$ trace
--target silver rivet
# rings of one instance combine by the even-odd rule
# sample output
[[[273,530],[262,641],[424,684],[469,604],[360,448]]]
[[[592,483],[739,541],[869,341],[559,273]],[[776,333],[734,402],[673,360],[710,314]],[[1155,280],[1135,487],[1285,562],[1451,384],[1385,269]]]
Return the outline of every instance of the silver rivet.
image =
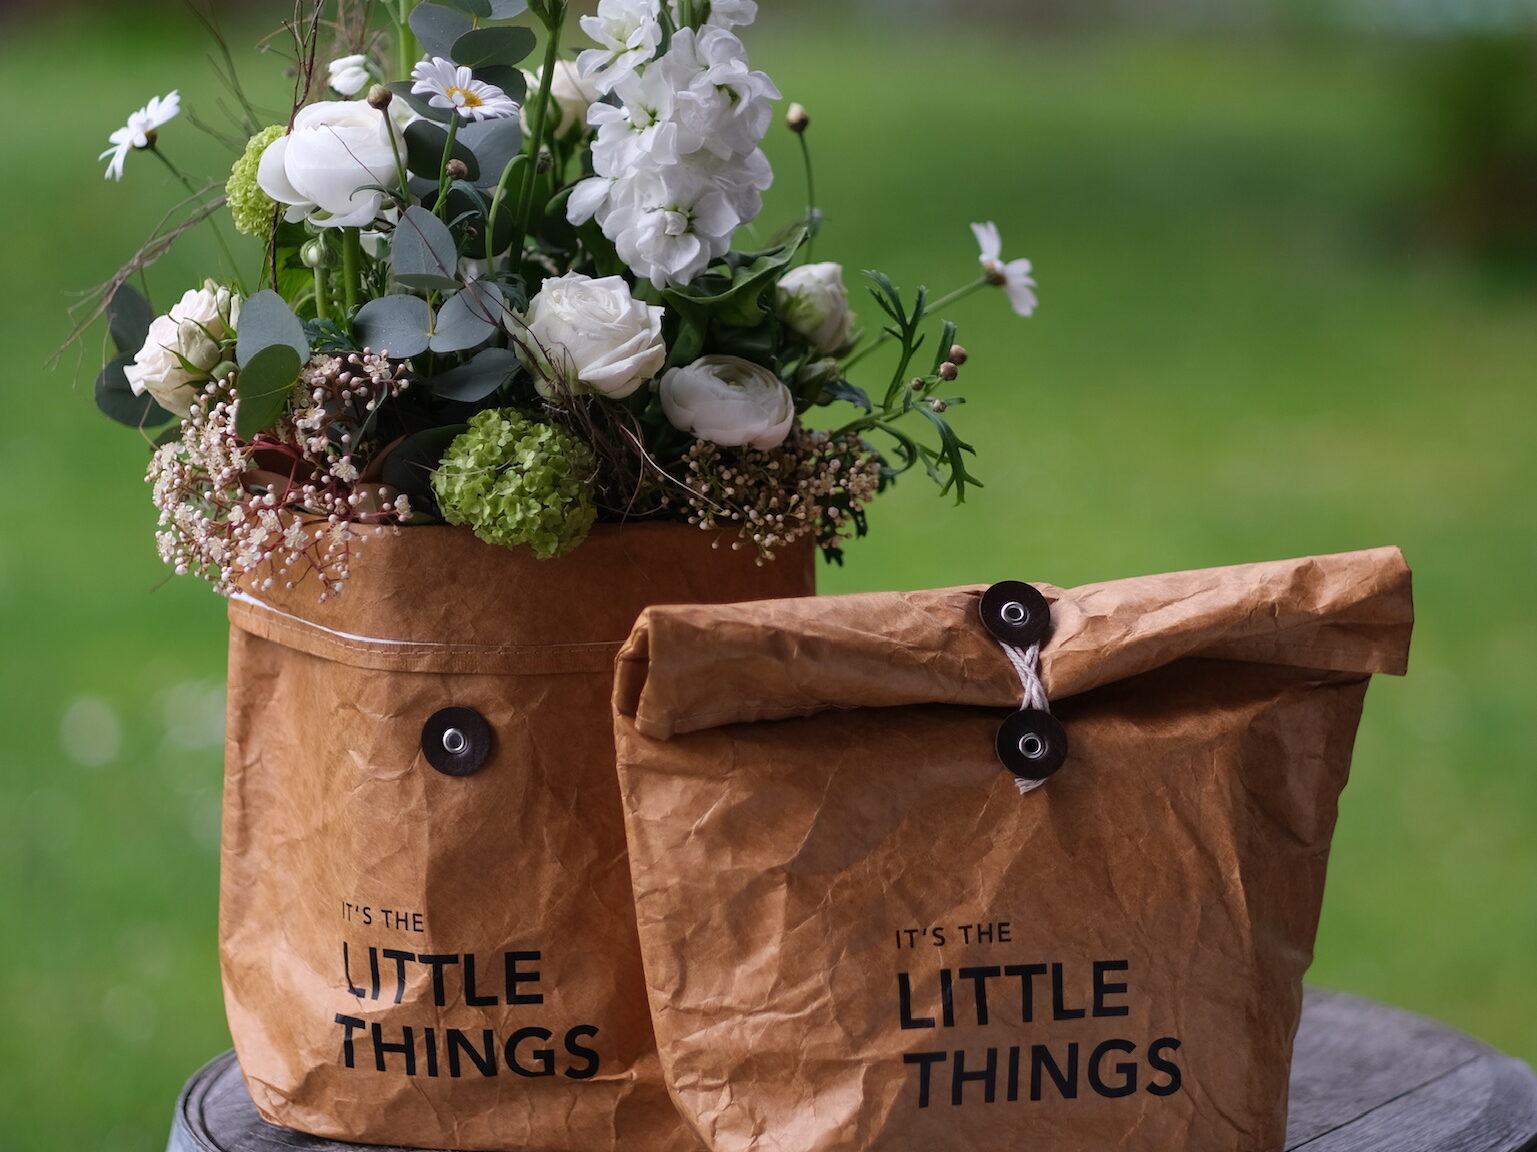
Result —
[[[1039,760],[1045,757],[1048,751],[1047,743],[1038,735],[1034,733],[1030,733],[1022,737],[1019,743],[1020,752],[1029,760]]]
[[[1029,611],[1024,605],[1016,601],[1011,601],[1002,606],[1001,611],[1002,619],[1008,624],[1015,626],[1021,625],[1029,619]]]
[[[443,749],[451,755],[458,755],[464,752],[468,747],[468,741],[462,731],[456,728],[449,728],[443,733],[442,741]]]

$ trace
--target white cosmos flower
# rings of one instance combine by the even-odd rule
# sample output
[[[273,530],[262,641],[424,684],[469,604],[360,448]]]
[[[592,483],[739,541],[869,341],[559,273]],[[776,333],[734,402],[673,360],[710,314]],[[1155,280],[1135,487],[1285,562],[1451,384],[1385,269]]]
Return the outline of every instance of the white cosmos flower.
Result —
[[[179,92],[174,90],[165,96],[152,98],[147,105],[130,115],[125,126],[112,132],[108,138],[112,146],[100,154],[99,159],[111,158],[105,174],[106,178],[121,180],[126,156],[130,149],[146,149],[151,146],[155,131],[179,113]]]
[[[376,78],[369,66],[368,57],[363,54],[353,54],[331,61],[328,67],[329,78],[328,83],[332,89],[343,96],[352,97],[356,96],[373,83]]]
[[[663,35],[658,0],[600,0],[595,16],[583,16],[580,21],[581,29],[601,47],[581,52],[576,65],[583,76],[591,79],[600,93],[606,93],[655,57]]]
[[[429,96],[429,105],[437,108],[454,109],[462,119],[478,121],[518,115],[519,105],[500,88],[474,78],[470,67],[455,66],[451,61],[438,56],[417,64],[410,75],[414,82],[411,90],[413,94]]]
[[[1022,317],[1031,317],[1037,306],[1036,285],[1032,275],[1032,263],[1027,259],[1018,259],[1004,264],[1001,259],[1002,243],[998,227],[992,222],[972,224],[972,229],[981,249],[980,260],[984,273],[990,283],[1006,289],[1015,312]]]

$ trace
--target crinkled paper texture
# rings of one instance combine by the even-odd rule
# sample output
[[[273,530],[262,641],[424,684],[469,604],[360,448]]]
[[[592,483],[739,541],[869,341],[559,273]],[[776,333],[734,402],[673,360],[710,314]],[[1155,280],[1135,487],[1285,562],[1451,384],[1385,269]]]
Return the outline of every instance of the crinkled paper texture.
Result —
[[[699,1145],[668,1099],[657,1064],[640,964],[614,764],[610,704],[614,655],[644,606],[799,595],[813,587],[809,547],[764,567],[681,524],[600,528],[570,557],[548,562],[480,543],[467,530],[427,527],[367,539],[358,546],[346,593],[321,604],[314,584],[233,598],[221,888],[221,956],[229,1023],[251,1095],[266,1120],[320,1136],[364,1143],[459,1149],[537,1149],[541,1152],[694,1152]],[[474,707],[494,729],[495,751],[481,772],[458,779],[435,772],[421,753],[421,726],[436,710],[452,705]],[[539,1070],[539,1049],[551,1049],[556,1074],[532,1079],[514,1073],[499,1052],[496,1076],[481,1075],[459,1051],[460,1077],[447,1075],[447,1029],[479,1042],[490,1028],[497,1047],[530,1026],[548,1031],[516,1046],[521,1065]],[[506,952],[538,952],[539,982],[515,986],[543,1003],[507,1005],[501,973]],[[462,958],[445,966],[445,1005],[436,1005],[430,966],[411,962],[398,1005],[395,963],[384,950]],[[386,1072],[377,1068],[371,1028],[399,1045],[411,1027],[417,1074],[406,1075],[404,1054],[385,1052]],[[565,1073],[589,1066],[564,1046],[574,1025],[598,1029],[577,1042],[600,1056],[597,1074],[577,1081]],[[472,1006],[461,993],[465,954],[477,955],[478,995],[499,995],[500,1004]],[[348,1069],[338,1014],[363,1022]],[[379,998],[372,996],[369,948],[381,967]],[[433,1029],[438,1075],[429,1075],[426,1029]],[[422,916],[391,928],[382,910]]]
[[[993,750],[999,723],[1022,699],[1016,672],[979,621],[980,588],[647,611],[620,658],[615,729],[636,907],[655,1031],[670,1092],[711,1152],[890,1152],[1151,1149],[1191,1152],[1271,1152],[1283,1146],[1290,1051],[1318,920],[1330,840],[1369,675],[1405,672],[1412,618],[1409,571],[1394,548],[1360,553],[1118,581],[1066,591],[1045,585],[1055,629],[1042,657],[1043,678],[1072,743],[1069,761],[1045,786],[1022,797]]]

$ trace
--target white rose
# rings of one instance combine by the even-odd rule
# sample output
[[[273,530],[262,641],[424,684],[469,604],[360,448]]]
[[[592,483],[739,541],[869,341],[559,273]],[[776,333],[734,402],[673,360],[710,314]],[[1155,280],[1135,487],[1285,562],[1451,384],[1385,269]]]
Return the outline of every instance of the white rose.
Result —
[[[667,418],[676,428],[725,447],[746,446],[765,450],[782,444],[789,432],[795,417],[794,400],[789,390],[771,371],[743,359],[725,355],[709,355],[686,367],[673,369],[660,378],[660,399]]]
[[[385,194],[364,186],[393,185],[398,181],[397,145],[404,156],[404,143],[392,119],[363,101],[318,102],[300,109],[290,133],[273,142],[263,153],[258,168],[257,183],[273,199],[290,206],[285,215],[291,223],[307,217],[321,227],[363,227],[372,223],[381,211]]]
[[[622,277],[596,279],[573,273],[546,280],[530,304],[524,323],[539,348],[534,354],[545,362],[529,364],[536,374],[546,367],[553,368],[574,392],[590,392],[618,400],[629,396],[663,367],[667,355],[662,333],[664,309],[635,300]]]
[[[562,60],[557,62],[551,85],[552,112],[558,114],[558,121],[554,130],[557,138],[564,139],[585,129],[590,107],[602,97],[595,82],[583,75],[575,62]],[[543,69],[527,74],[529,99],[523,106],[524,132],[531,130],[528,121],[528,105],[540,89]]]
[[[145,344],[123,371],[135,395],[148,392],[165,410],[185,416],[216,367],[226,359],[227,345],[234,339],[241,299],[226,288],[207,280],[202,289],[189,290],[169,313],[152,321]]]
[[[780,279],[776,291],[777,311],[786,324],[806,339],[817,352],[834,354],[848,342],[852,318],[841,265],[828,262],[806,265],[795,269]]]

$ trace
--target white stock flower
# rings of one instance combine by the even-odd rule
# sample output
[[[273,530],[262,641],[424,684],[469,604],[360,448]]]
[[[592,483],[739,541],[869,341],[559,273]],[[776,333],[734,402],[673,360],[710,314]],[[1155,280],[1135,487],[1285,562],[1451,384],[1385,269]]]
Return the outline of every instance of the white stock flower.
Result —
[[[653,59],[661,42],[663,32],[657,0],[600,0],[596,15],[581,17],[581,29],[600,47],[582,52],[576,62],[581,75],[591,80],[600,93],[608,93],[620,82]]]
[[[652,171],[643,170],[609,184],[601,200],[593,192],[604,191],[602,182],[585,181],[572,196],[569,213],[573,223],[586,222],[582,213],[597,200],[596,217],[604,232],[614,243],[618,254],[630,269],[659,288],[686,285],[729,250],[731,235],[741,220],[724,191],[685,163]]]
[[[363,54],[353,54],[331,61],[328,66],[328,83],[330,88],[343,96],[354,97],[370,86],[375,80],[375,76],[369,65],[368,57]]]
[[[619,176],[679,163],[680,157],[700,147],[697,138],[680,139],[680,127],[674,119],[674,90],[660,68],[651,68],[644,75],[630,76],[614,89],[623,101],[619,106],[597,102],[590,107],[589,120],[596,133],[592,148],[594,171]]]
[[[1017,259],[1006,264],[1001,261],[1002,244],[998,227],[992,222],[972,224],[972,229],[981,250],[980,259],[984,274],[992,285],[1006,288],[1013,310],[1022,317],[1030,317],[1036,309],[1038,301],[1034,290],[1036,286],[1032,274],[1032,263],[1027,259]]]
[[[546,280],[530,304],[523,322],[538,348],[529,351],[519,346],[519,355],[528,363],[542,392],[548,394],[548,385],[539,375],[544,368],[552,369],[572,392],[588,392],[619,400],[632,394],[663,367],[668,353],[661,333],[665,308],[643,304],[632,296],[628,284],[619,276],[594,279],[575,272]]]
[[[165,410],[185,416],[216,367],[226,359],[227,344],[234,339],[241,299],[228,289],[208,280],[201,289],[189,290],[169,313],[152,321],[144,346],[137,353],[133,364],[125,366],[124,373],[135,395],[150,394]]]
[[[656,68],[666,74],[668,86],[674,90],[680,125],[704,147],[722,158],[754,151],[767,132],[773,114],[770,101],[780,99],[780,92],[766,73],[751,70],[744,45],[734,33],[720,27],[707,27],[697,33],[685,28],[674,35],[667,53],[659,60]]]
[[[841,264],[826,262],[798,267],[781,278],[776,288],[776,309],[786,324],[806,339],[815,351],[827,354],[836,353],[849,341],[852,316]]]
[[[730,28],[752,24],[756,19],[758,6],[755,0],[712,0],[709,16],[705,23],[706,27]],[[676,0],[670,0],[670,9],[676,22],[678,16],[679,5]]]
[[[127,153],[132,149],[144,150],[150,147],[157,129],[176,116],[180,110],[179,91],[174,90],[165,96],[152,98],[147,105],[131,114],[125,126],[114,131],[109,136],[111,147],[101,153],[99,159],[111,158],[105,173],[106,178],[121,180]]]
[[[725,355],[710,355],[664,374],[659,385],[661,403],[668,420],[680,430],[725,447],[773,448],[784,442],[795,419],[793,395],[772,371],[743,359]]]
[[[563,60],[556,63],[551,85],[552,113],[559,113],[554,131],[557,138],[563,139],[580,133],[588,123],[589,111],[602,95],[591,80],[583,76],[575,62]],[[530,94],[541,90],[543,68],[526,75]],[[529,130],[529,125],[525,122],[525,131]],[[525,120],[528,111],[525,105]]]
[[[499,87],[474,78],[470,68],[457,65],[441,56],[418,62],[411,73],[413,94],[428,96],[431,107],[454,110],[464,120],[480,121],[518,115],[519,105]]]
[[[256,173],[259,186],[275,200],[289,206],[285,214],[290,223],[306,218],[320,227],[366,227],[379,216],[386,195],[370,185],[390,186],[398,182],[397,147],[403,156],[405,146],[393,121],[365,101],[317,102],[299,110],[290,133],[274,141],[263,153]]]

